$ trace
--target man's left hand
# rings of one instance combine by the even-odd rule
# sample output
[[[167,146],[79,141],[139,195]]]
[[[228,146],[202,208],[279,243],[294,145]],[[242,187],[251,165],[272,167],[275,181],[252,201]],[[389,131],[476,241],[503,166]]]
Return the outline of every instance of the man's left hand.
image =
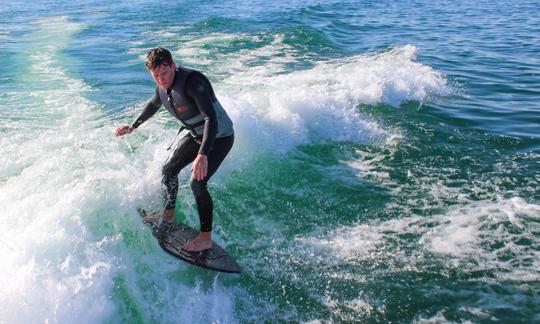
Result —
[[[192,177],[196,180],[200,181],[204,179],[207,175],[208,169],[208,165],[207,156],[202,154],[198,154],[194,161],[192,165]]]

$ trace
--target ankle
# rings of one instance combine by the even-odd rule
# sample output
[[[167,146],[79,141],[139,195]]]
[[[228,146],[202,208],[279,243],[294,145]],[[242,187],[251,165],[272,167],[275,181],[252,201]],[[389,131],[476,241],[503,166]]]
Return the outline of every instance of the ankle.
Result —
[[[164,209],[163,214],[162,212],[162,217],[165,219],[174,219],[174,209]]]
[[[212,232],[210,231],[208,232],[200,232],[199,237],[202,239],[207,240],[211,240],[212,238]]]

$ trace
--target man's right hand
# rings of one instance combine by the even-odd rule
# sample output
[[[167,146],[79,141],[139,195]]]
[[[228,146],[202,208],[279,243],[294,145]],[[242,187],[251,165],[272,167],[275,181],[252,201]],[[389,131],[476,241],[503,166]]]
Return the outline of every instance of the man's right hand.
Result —
[[[125,134],[130,134],[134,130],[136,129],[128,125],[124,125],[117,128],[115,134],[117,137],[127,135]]]

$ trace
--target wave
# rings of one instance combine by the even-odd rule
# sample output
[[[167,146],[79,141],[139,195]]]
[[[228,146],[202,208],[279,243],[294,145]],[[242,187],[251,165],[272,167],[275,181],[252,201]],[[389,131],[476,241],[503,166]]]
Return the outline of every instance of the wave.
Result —
[[[426,102],[451,94],[453,90],[448,84],[445,76],[432,68],[416,61],[417,48],[412,45],[391,48],[382,52],[362,54],[351,57],[314,61],[288,41],[285,34],[267,35],[228,34],[214,33],[201,38],[182,37],[179,48],[172,48],[173,54],[182,64],[200,69],[212,78],[217,78],[216,86],[218,95],[235,122],[238,134],[237,143],[246,151],[264,147],[276,152],[289,150],[297,146],[325,140],[340,141],[368,142],[392,135],[358,112],[358,105],[383,103],[396,107],[410,101]],[[236,50],[229,50],[239,44]],[[299,69],[299,64],[305,66]]]
[[[369,282],[383,280],[388,277],[398,277],[398,273],[417,273],[418,275],[436,272],[443,278],[450,278],[457,274],[460,280],[505,286],[509,289],[517,283],[523,287],[533,287],[540,278],[538,271],[540,256],[538,242],[534,240],[534,236],[540,229],[540,205],[529,203],[518,197],[508,199],[502,198],[495,202],[489,201],[479,202],[451,209],[448,213],[428,217],[412,216],[386,221],[375,220],[357,226],[337,228],[326,233],[297,237],[298,247],[293,249],[303,255],[317,255],[322,268],[337,269],[331,276],[354,282]],[[527,313],[530,303],[534,303],[538,298],[521,296],[518,302],[512,294],[505,294],[488,288],[473,290],[452,288],[444,293],[454,295],[464,294],[469,295],[467,304],[468,310],[480,309],[488,313],[504,308]],[[366,309],[366,305],[362,302],[352,311],[360,315]],[[358,271],[358,267],[364,268],[368,263],[370,268],[380,269],[372,272]],[[367,308],[375,308],[376,303]]]

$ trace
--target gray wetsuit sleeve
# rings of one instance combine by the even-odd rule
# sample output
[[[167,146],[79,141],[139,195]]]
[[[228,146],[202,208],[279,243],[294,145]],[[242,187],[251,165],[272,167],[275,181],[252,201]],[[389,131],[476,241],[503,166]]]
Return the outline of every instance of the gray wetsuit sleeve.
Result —
[[[155,93],[146,104],[142,112],[141,113],[133,123],[131,127],[136,128],[140,126],[143,123],[150,118],[158,111],[162,104],[160,97],[159,98],[158,88],[156,87]]]
[[[210,86],[205,80],[196,73],[192,73],[187,79],[185,89],[187,96],[193,100],[202,115],[205,122],[201,146],[198,153],[201,154],[207,155],[214,143],[217,134],[218,128],[217,114],[213,105],[213,98]]]

